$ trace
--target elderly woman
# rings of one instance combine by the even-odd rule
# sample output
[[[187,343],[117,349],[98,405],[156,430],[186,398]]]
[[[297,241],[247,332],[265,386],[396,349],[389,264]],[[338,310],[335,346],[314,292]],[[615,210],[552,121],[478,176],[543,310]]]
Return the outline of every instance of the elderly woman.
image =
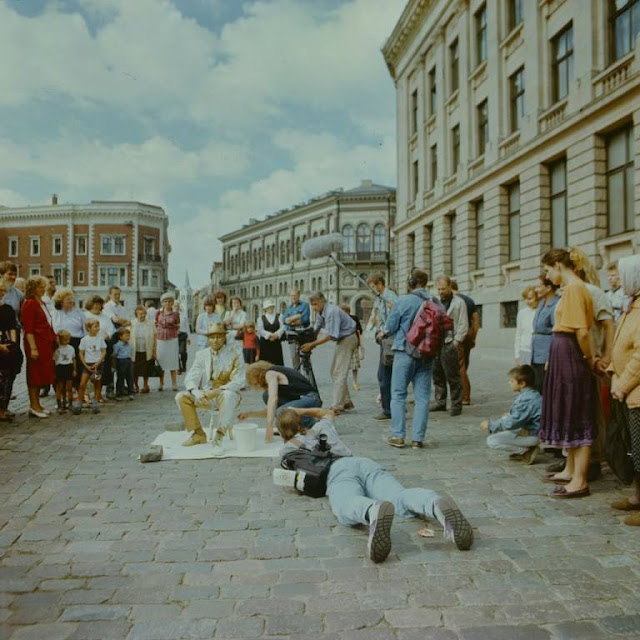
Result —
[[[538,304],[538,296],[534,286],[526,286],[522,293],[522,298],[526,304],[518,311],[517,318],[514,346],[515,352],[515,361],[517,366],[527,364],[531,364],[532,351],[533,322]]]
[[[259,339],[260,358],[273,364],[278,365],[284,365],[283,355],[281,343],[281,339],[286,330],[286,325],[281,322],[279,314],[276,313],[274,300],[267,298],[263,303],[263,315],[259,317],[257,325],[257,331]]]
[[[148,384],[150,368],[157,355],[156,346],[156,330],[154,322],[147,317],[147,308],[141,304],[135,310],[135,317],[132,323],[131,328],[130,342],[133,346],[133,351],[134,369],[133,373],[134,381],[134,389],[144,394],[149,393],[150,389]],[[140,389],[139,382],[140,377],[142,377],[144,386]]]
[[[539,276],[536,291],[539,300],[537,309],[534,316],[532,342],[532,357],[531,364],[535,373],[535,389],[542,393],[544,384],[545,368],[548,360],[552,337],[552,331],[555,320],[555,309],[560,297],[556,294],[560,286],[553,283],[544,273]]]
[[[70,343],[76,354],[76,362],[79,362],[79,346],[81,338],[85,335],[86,331],[84,325],[86,318],[85,314],[75,306],[74,295],[72,290],[67,288],[62,288],[56,291],[53,300],[54,304],[53,323],[53,328],[56,334],[63,330],[68,331],[71,336]],[[77,376],[74,382],[74,387],[78,388],[81,372],[81,367],[77,367]]]
[[[616,334],[612,351],[612,360],[608,370],[613,374],[611,391],[612,397],[623,403],[624,410],[631,441],[631,454],[635,474],[633,495],[613,502],[611,506],[616,509],[635,512],[624,519],[625,525],[640,526],[640,255],[624,257],[619,262],[618,267],[621,279],[621,284],[624,294],[629,297],[629,301],[621,318]]]
[[[164,371],[170,371],[172,390],[177,391],[177,373],[179,369],[179,342],[178,337],[180,326],[180,314],[172,309],[175,301],[174,293],[165,292],[160,298],[161,308],[156,314],[155,323],[157,334],[156,350],[158,362],[163,371],[158,390],[162,391],[164,387]]]
[[[25,291],[25,300],[21,310],[21,317],[24,333],[24,346],[27,364],[27,382],[30,406],[28,415],[40,418],[46,418],[51,414],[42,407],[39,397],[40,387],[55,384],[55,375],[53,353],[55,348],[56,336],[52,326],[53,322],[51,315],[42,299],[47,285],[47,280],[39,275],[26,280]]]
[[[596,392],[595,379],[592,374],[596,365],[595,353],[590,328],[594,320],[593,302],[590,293],[578,274],[580,255],[576,250],[552,249],[543,256],[542,262],[547,278],[556,284],[564,285],[562,297],[556,308],[553,334],[543,392],[541,423],[539,435],[541,442],[553,447],[568,449],[567,464],[561,473],[544,475],[543,481],[557,483],[551,497],[557,498],[579,498],[589,495],[587,476],[592,446],[597,436],[595,409],[596,405]]]

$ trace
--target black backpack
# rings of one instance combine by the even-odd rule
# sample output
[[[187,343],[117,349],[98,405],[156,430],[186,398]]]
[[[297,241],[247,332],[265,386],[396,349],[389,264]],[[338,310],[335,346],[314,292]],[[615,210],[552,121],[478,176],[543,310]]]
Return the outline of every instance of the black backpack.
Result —
[[[624,403],[612,398],[611,401],[611,413],[609,425],[606,433],[605,452],[605,458],[611,469],[621,482],[628,485],[631,484],[635,476],[631,452],[632,450],[627,418],[628,414]]]

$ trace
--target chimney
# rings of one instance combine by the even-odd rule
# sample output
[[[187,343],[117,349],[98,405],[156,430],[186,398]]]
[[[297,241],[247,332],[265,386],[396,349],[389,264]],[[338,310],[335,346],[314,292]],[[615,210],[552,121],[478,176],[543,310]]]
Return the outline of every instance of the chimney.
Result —
[[[56,194],[52,194],[52,200],[51,202],[54,206],[58,204],[58,195]]]

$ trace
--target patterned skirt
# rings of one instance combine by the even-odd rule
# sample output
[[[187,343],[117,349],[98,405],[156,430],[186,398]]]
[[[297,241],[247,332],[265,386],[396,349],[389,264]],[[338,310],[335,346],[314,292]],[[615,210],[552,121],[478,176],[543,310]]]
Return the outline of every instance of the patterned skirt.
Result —
[[[573,448],[583,446],[592,445],[597,435],[596,404],[596,382],[587,365],[574,333],[554,333],[544,383],[540,434],[540,441],[550,446]]]

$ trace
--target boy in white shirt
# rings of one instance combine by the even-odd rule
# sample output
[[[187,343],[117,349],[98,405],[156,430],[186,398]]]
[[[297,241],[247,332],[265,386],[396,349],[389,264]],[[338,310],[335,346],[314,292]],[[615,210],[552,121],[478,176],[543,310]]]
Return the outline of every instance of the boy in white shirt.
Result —
[[[101,395],[101,369],[106,356],[107,345],[104,339],[100,333],[100,323],[98,319],[90,319],[84,324],[88,334],[81,339],[79,347],[79,355],[83,368],[78,392],[80,401],[83,402],[82,406],[86,408],[92,408],[95,413],[99,411],[97,403],[104,404],[104,400]],[[95,396],[92,404],[83,403],[86,385],[91,377],[94,386]]]
[[[73,381],[76,376],[76,366],[75,349],[70,345],[71,335],[67,330],[62,330],[57,333],[59,347],[55,350],[53,355],[55,366],[56,386],[55,384],[58,413],[62,414],[67,412],[68,407],[72,407],[73,397]]]

